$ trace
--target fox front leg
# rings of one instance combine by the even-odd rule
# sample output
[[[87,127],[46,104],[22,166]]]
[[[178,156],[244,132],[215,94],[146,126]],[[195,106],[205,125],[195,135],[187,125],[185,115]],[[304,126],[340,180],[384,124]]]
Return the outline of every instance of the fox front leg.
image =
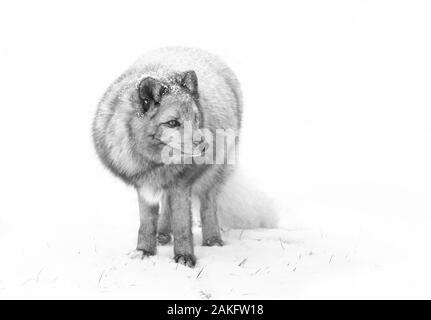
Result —
[[[158,205],[151,204],[147,202],[138,190],[138,196],[140,216],[140,225],[139,229],[138,236],[137,250],[142,251],[144,256],[156,255],[156,237],[158,214]]]
[[[200,202],[200,214],[201,218],[203,246],[223,246],[223,242],[221,238],[221,235],[217,217],[217,193],[216,189],[212,189],[199,196]]]
[[[170,191],[169,196],[169,200],[172,216],[172,225],[174,240],[174,260],[178,263],[191,267],[195,266],[196,260],[194,254],[192,228],[191,197],[191,188],[184,186],[175,186]]]
[[[171,240],[172,227],[171,226],[171,208],[169,200],[169,196],[167,192],[165,192],[162,197],[161,201],[160,214],[158,222],[157,233],[157,239],[160,244],[164,245],[168,244]]]

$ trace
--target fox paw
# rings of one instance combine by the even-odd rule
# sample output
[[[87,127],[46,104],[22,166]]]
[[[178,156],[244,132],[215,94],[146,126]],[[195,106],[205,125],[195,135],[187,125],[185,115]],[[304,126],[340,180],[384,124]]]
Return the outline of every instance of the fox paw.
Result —
[[[196,259],[194,255],[186,254],[177,254],[176,256],[175,254],[174,261],[177,263],[184,265],[188,267],[194,267],[196,263]]]
[[[141,259],[143,259],[147,257],[154,256],[156,253],[153,251],[151,251],[143,249],[138,249],[136,250],[142,253]]]
[[[162,245],[164,245],[168,244],[171,240],[171,235],[167,233],[159,233],[157,236],[158,243]]]
[[[203,241],[203,246],[223,246],[224,244],[224,243],[221,238],[217,237],[213,237],[208,239],[207,239]]]

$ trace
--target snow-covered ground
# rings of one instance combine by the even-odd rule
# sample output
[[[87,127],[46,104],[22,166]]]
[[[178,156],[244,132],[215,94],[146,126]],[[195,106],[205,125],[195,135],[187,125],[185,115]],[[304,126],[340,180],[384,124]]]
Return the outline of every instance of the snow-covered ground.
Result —
[[[431,84],[430,5],[425,2],[404,3],[391,1],[274,2],[269,6],[247,1],[219,1],[215,4],[199,1],[161,3],[140,1],[116,2],[1,2],[0,7],[0,170],[0,298],[91,298],[186,299],[379,298],[431,298],[431,260],[429,247],[431,242],[431,98],[429,90]],[[258,186],[275,200],[281,220],[279,229],[269,230],[226,230],[223,234],[226,246],[218,248],[201,247],[198,222],[194,231],[198,264],[193,270],[172,262],[172,246],[159,247],[158,256],[142,260],[134,250],[138,226],[138,206],[135,192],[110,175],[96,159],[90,135],[91,121],[97,102],[107,85],[144,50],[171,44],[197,46],[219,54],[231,65],[242,82],[245,99],[244,126],[240,158],[242,168]]]
[[[104,220],[102,213],[98,214],[99,222],[89,220],[76,226],[77,219],[47,221],[48,226],[42,228],[43,234],[38,233],[39,225],[35,223],[15,231],[14,235],[2,233],[1,241],[2,263],[0,267],[0,298],[122,298],[145,299],[251,299],[320,298],[422,298],[429,297],[430,278],[428,272],[430,267],[429,254],[429,217],[415,223],[404,220],[364,216],[347,208],[329,208],[323,205],[309,208],[309,212],[300,212],[308,218],[311,211],[318,212],[332,223],[320,221],[312,227],[304,223],[290,223],[290,227],[266,230],[227,230],[223,234],[227,246],[211,248],[200,246],[200,231],[195,227],[196,252],[198,263],[194,270],[172,262],[172,245],[159,247],[158,256],[142,259],[138,252],[131,250],[135,246],[137,221],[132,217],[135,212],[129,210],[130,203],[125,203],[125,219],[120,217],[120,211],[113,207],[111,216]]]

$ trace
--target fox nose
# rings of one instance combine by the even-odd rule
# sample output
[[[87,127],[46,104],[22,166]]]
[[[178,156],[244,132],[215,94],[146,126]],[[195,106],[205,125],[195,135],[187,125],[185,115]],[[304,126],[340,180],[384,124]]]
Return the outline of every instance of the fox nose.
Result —
[[[196,146],[198,146],[204,143],[206,143],[204,137],[202,136],[198,138],[193,141],[193,145]]]

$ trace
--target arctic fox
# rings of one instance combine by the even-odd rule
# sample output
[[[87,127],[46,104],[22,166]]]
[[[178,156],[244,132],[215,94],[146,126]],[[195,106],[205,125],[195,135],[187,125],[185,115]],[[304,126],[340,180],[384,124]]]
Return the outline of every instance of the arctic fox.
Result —
[[[198,49],[177,47],[169,47],[152,51],[142,56],[109,87],[99,103],[93,125],[93,136],[96,150],[102,162],[115,175],[136,188],[138,195],[140,215],[137,249],[143,252],[143,256],[156,254],[157,243],[168,244],[173,233],[175,261],[191,267],[196,263],[193,244],[191,207],[192,195],[199,200],[203,246],[223,246],[219,224],[219,218],[223,226],[240,228],[271,227],[277,223],[271,205],[266,198],[243,182],[235,171],[236,147],[240,129],[243,103],[240,86],[233,72],[216,56]],[[224,140],[229,134],[234,136],[230,143]]]

